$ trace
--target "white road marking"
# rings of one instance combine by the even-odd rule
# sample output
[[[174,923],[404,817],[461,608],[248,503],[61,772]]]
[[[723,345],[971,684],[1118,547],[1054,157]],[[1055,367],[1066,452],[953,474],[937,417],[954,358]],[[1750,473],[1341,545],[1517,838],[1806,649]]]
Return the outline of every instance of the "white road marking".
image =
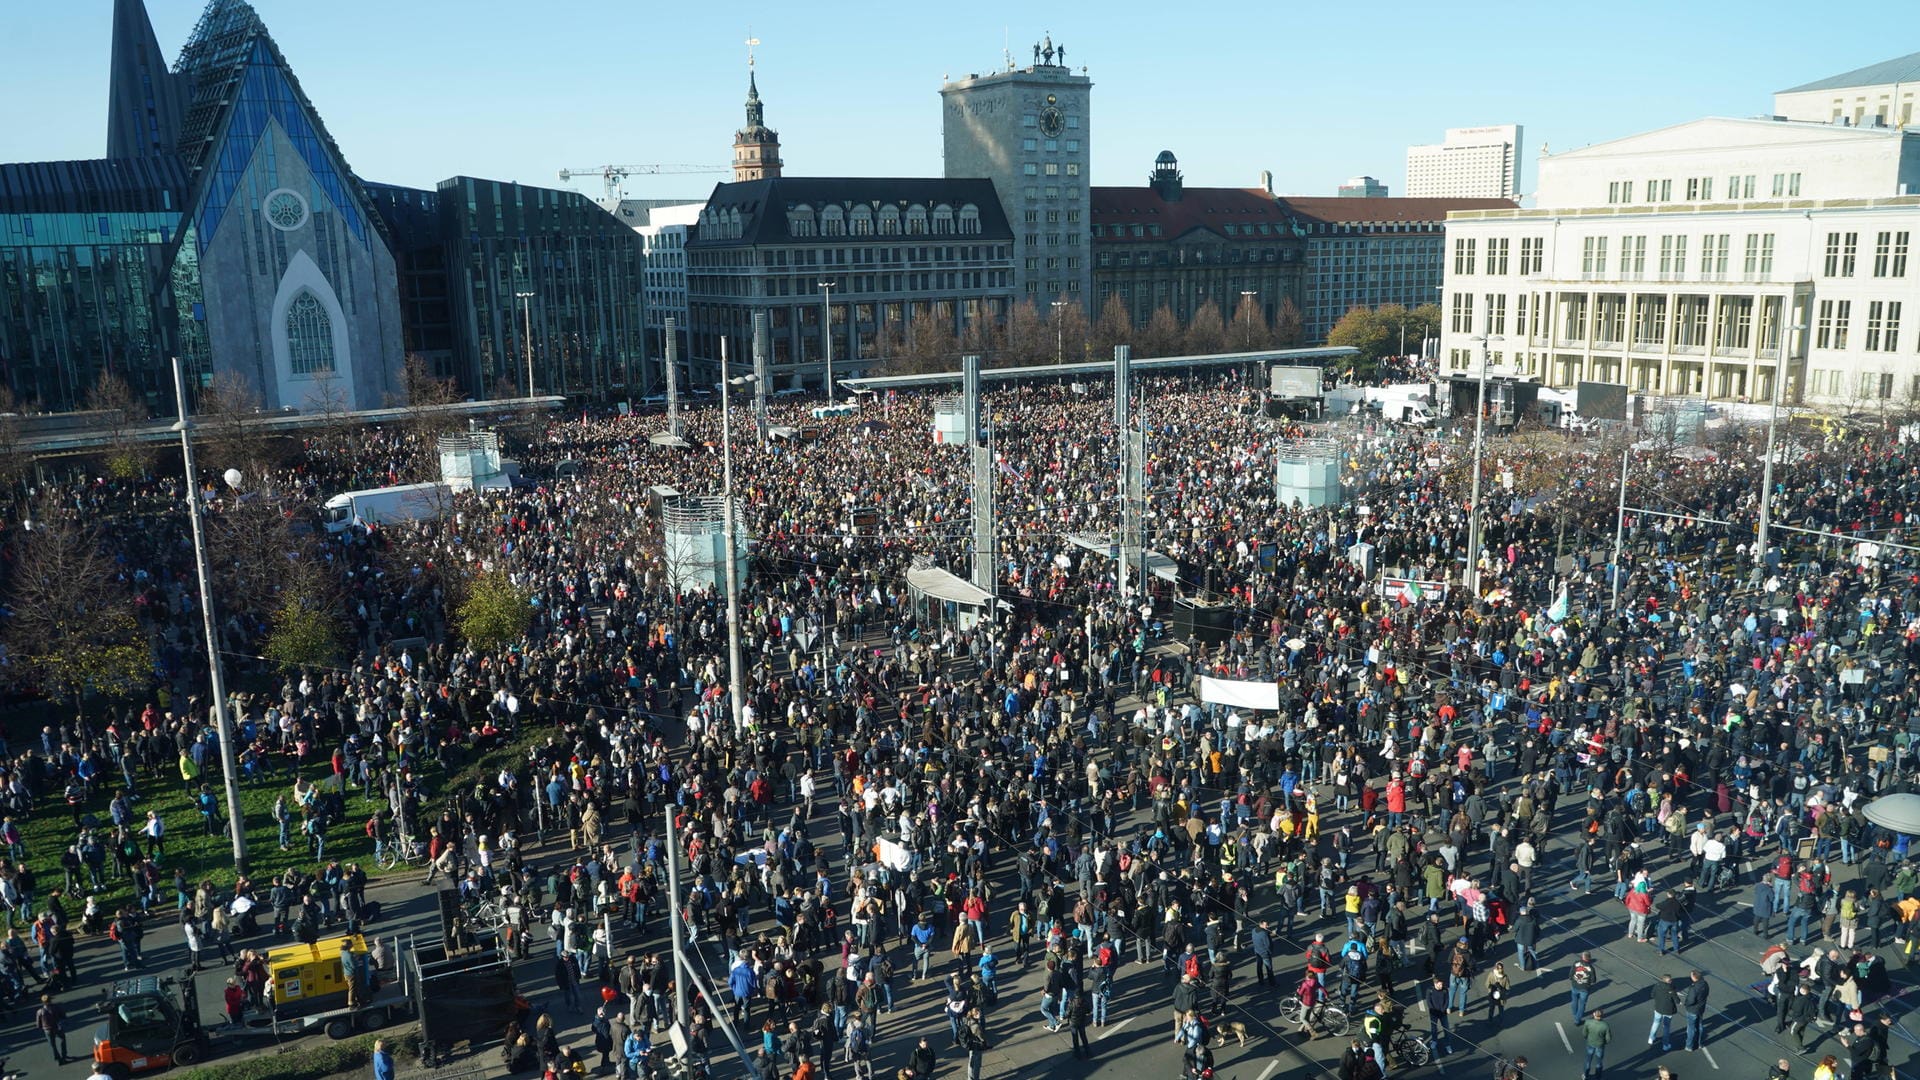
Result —
[[[1703,1044],[1700,1049],[1702,1054],[1706,1057],[1706,1059],[1714,1069],[1718,1070],[1720,1067],[1706,1047]]]
[[[1560,1038],[1569,1054],[1574,1053],[1572,1045],[1564,1026],[1561,1022],[1556,1021],[1555,1026]]]
[[[1274,1059],[1259,1075],[1258,1080],[1267,1080],[1267,1077],[1272,1074],[1279,1064],[1278,1059]]]
[[[1127,1017],[1106,1027],[1104,1034],[1111,1035],[1131,1022],[1135,1017]]]

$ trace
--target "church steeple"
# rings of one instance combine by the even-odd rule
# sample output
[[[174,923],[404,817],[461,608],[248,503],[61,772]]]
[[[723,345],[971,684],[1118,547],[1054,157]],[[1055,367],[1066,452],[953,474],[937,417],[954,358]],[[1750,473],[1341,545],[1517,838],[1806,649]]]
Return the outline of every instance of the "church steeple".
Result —
[[[733,176],[735,182],[777,178],[782,174],[778,133],[765,126],[763,105],[758,93],[756,76],[750,59],[749,90],[745,104],[746,126],[736,132],[734,145]]]
[[[169,71],[142,0],[115,0],[113,15],[107,144],[107,158],[128,158],[175,153],[182,114],[177,78]]]

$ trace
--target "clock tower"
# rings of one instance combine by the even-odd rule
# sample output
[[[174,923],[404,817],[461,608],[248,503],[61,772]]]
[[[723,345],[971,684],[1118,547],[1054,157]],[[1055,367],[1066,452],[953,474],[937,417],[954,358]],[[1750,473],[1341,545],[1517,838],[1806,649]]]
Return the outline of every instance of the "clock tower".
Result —
[[[733,178],[735,182],[780,178],[782,165],[778,134],[764,124],[764,115],[754,72],[750,67],[749,90],[745,105],[746,125],[736,133],[733,160]]]
[[[1064,46],[1054,46],[1050,37],[1033,47],[1033,64],[1017,69],[1009,58],[1006,70],[954,80],[942,86],[944,173],[950,179],[987,178],[992,181],[1014,233],[1015,302],[1030,300],[1046,315],[1048,306],[1057,300],[1092,306],[1089,193],[1090,131],[1090,78],[1066,66]]]

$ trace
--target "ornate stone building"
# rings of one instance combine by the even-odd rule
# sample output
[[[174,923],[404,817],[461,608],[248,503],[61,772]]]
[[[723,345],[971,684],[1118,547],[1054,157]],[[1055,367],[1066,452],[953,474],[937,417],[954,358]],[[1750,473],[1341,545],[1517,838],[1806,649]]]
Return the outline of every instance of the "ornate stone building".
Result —
[[[1160,152],[1146,187],[1095,187],[1091,191],[1095,313],[1103,309],[1109,297],[1118,295],[1136,326],[1144,326],[1158,308],[1166,306],[1183,325],[1208,301],[1216,303],[1225,319],[1233,317],[1248,292],[1269,324],[1288,298],[1301,307],[1306,242],[1303,231],[1284,205],[1262,189],[1187,188],[1173,152]]]

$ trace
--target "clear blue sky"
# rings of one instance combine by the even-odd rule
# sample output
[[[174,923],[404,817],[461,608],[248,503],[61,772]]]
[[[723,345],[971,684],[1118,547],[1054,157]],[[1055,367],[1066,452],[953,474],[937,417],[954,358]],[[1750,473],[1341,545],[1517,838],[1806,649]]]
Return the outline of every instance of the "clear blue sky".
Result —
[[[355,171],[370,180],[426,186],[458,173],[556,186],[559,167],[651,163],[726,164],[745,93],[745,37],[757,35],[761,92],[793,175],[939,175],[942,78],[996,69],[1006,40],[1019,64],[1048,30],[1095,81],[1090,137],[1095,185],[1141,184],[1158,150],[1174,149],[1191,185],[1252,186],[1270,168],[1282,193],[1329,194],[1347,176],[1370,173],[1401,193],[1406,145],[1439,140],[1447,127],[1516,122],[1525,125],[1525,191],[1542,141],[1560,151],[1704,115],[1756,116],[1770,110],[1772,91],[1920,49],[1906,4],[1866,4],[1837,15],[1769,0],[1738,6],[1622,0],[1609,5],[1455,5],[1426,0],[1272,6],[1161,2],[739,5],[730,14],[702,5],[575,0],[253,0]],[[0,4],[0,162],[96,157],[104,153],[111,0]],[[162,49],[173,58],[203,6],[200,0],[147,0]],[[714,176],[633,179],[631,196],[704,195]]]

